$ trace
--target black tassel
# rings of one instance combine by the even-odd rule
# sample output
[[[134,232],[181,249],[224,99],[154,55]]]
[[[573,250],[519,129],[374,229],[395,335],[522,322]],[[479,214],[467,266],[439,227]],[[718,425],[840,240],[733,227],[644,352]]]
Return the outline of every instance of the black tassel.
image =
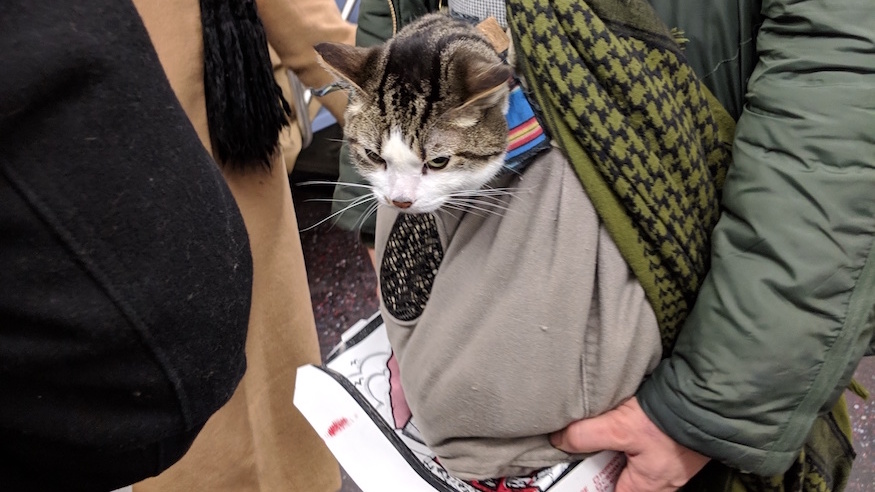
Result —
[[[281,128],[289,124],[290,107],[275,80],[263,26],[259,18],[254,0],[200,0],[204,47],[204,79],[207,115],[210,134],[219,162],[245,170],[260,166],[270,167],[270,158],[276,152]]]

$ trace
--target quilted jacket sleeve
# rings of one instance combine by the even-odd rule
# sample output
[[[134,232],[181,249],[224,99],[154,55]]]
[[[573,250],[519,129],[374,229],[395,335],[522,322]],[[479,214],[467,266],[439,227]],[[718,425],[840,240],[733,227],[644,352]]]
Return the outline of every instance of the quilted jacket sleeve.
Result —
[[[849,382],[858,363],[872,341],[875,314],[875,22],[871,0],[847,0],[839,2],[774,0],[763,2],[764,21],[757,39],[759,62],[749,82],[746,105],[737,127],[734,160],[724,191],[724,212],[713,236],[713,265],[674,351],[640,389],[639,400],[650,418],[680,443],[737,468],[765,475],[783,472],[798,453],[817,414],[829,409]]]

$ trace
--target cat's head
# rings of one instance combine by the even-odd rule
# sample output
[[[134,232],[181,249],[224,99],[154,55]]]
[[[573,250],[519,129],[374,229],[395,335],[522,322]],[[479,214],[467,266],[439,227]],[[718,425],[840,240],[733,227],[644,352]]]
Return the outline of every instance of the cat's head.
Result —
[[[435,210],[454,196],[479,189],[502,169],[507,145],[507,125],[504,115],[507,109],[508,85],[511,69],[504,64],[486,39],[473,27],[440,14],[425,17],[405,28],[384,45],[366,49],[324,42],[316,47],[324,65],[352,88],[346,116],[345,133],[350,149],[351,159],[361,174],[371,183],[375,197],[379,202],[409,213],[423,213]]]

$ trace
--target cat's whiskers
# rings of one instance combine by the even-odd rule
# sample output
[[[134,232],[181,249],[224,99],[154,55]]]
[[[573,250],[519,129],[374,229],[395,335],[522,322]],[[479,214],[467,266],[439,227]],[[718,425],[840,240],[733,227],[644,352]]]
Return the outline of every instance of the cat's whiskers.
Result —
[[[513,191],[506,189],[482,189],[477,191],[458,192],[449,194],[448,198],[455,201],[465,201],[484,206],[490,206],[504,210],[508,210],[509,207],[503,197],[510,197],[517,198]]]
[[[466,211],[463,209],[458,209],[454,206],[450,206],[445,203],[441,208],[440,210],[454,218],[456,221],[460,220],[460,216],[453,212],[456,211]]]
[[[302,229],[301,232],[306,232],[314,229],[320,225],[336,217],[353,208],[371,201],[375,201],[375,197],[371,194],[368,194],[349,200],[349,204],[325,218],[312,225]],[[348,200],[337,200],[329,199],[328,201],[346,202]]]
[[[373,190],[374,187],[371,185],[363,183],[347,182],[340,181],[318,180],[313,181],[308,181],[297,183],[296,186],[328,185],[333,186],[337,185],[340,186],[356,188],[363,188]]]
[[[477,206],[489,209],[495,209],[503,211],[507,211],[509,207],[506,203],[496,200],[481,199],[476,197],[458,197],[452,199],[455,203],[464,204],[468,204],[472,206]]]
[[[492,190],[485,189],[477,191],[469,191],[458,194],[472,194],[480,196],[498,197],[509,196],[513,196],[516,194],[512,191],[498,190]],[[453,195],[458,195],[457,193]]]
[[[336,211],[327,217],[310,226],[301,229],[301,232],[307,232],[336,217],[354,208],[368,203],[367,207],[356,220],[354,224],[353,229],[360,231],[366,221],[376,212],[380,205],[372,193],[347,199],[331,198],[317,198],[305,200],[309,202],[312,201],[321,202],[340,203],[346,205],[341,209]],[[360,188],[372,191],[375,190],[373,186],[365,183],[361,183],[338,181],[314,180],[296,183],[296,186],[310,186],[319,185],[344,186],[354,188]]]
[[[466,190],[450,193],[447,195],[452,197],[467,196],[498,197],[505,197],[503,196],[515,197],[520,190],[513,188],[482,188],[478,190]]]
[[[520,170],[509,167],[504,167],[503,170],[503,172],[509,172],[518,176],[522,176],[522,172]]]
[[[450,209],[468,214],[475,215],[479,217],[485,217],[488,215],[477,211],[468,206],[464,205],[457,204],[449,202],[443,203],[442,209],[448,213],[450,213]],[[459,217],[455,215],[452,216],[458,220]]]
[[[472,198],[453,198],[445,202],[444,206],[450,206],[455,209],[462,211],[474,210],[488,214],[499,215],[508,210],[508,207],[503,207],[493,203],[480,201]]]
[[[378,201],[374,200],[362,214],[356,222],[355,228],[357,232],[360,232],[365,223],[378,209],[381,205]]]

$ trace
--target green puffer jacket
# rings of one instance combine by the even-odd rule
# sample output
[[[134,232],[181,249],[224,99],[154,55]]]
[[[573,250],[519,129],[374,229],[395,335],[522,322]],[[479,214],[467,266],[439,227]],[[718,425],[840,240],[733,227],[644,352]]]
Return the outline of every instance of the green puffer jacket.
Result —
[[[745,100],[733,99],[733,89],[715,91],[728,108],[741,107],[730,170],[723,190],[722,214],[712,236],[712,266],[672,353],[642,387],[637,396],[648,415],[678,442],[742,470],[768,476],[783,472],[797,455],[818,414],[828,411],[846,388],[862,355],[872,352],[875,327],[875,61],[875,10],[870,0],[823,1],[819,0],[775,0],[758,2],[730,2],[732,10],[705,14],[711,29],[695,28],[703,15],[697,1],[687,9],[662,10],[667,24],[680,26],[688,33],[733,34],[712,47],[741,44],[738,56],[725,57],[744,71],[752,65]],[[755,11],[762,15],[755,42],[747,42],[754,28],[725,27],[745,23]],[[708,86],[716,82],[708,64],[696,66]],[[690,52],[691,58],[711,47],[706,45]],[[680,4],[688,2],[665,0],[653,4]]]
[[[862,355],[875,353],[875,107],[875,13],[870,0],[778,0],[748,1],[650,0],[667,26],[680,28],[689,40],[685,48],[691,66],[734,117],[738,118],[733,160],[723,191],[723,214],[713,234],[713,258],[710,272],[673,351],[639,390],[639,401],[651,419],[678,442],[735,468],[766,476],[783,473],[799,453],[817,415],[829,410],[846,388]],[[362,0],[358,39],[360,45],[378,44],[417,15],[438,8],[437,2],[409,0]],[[341,179],[356,175],[346,159]],[[362,239],[372,242],[373,234],[365,224]]]

